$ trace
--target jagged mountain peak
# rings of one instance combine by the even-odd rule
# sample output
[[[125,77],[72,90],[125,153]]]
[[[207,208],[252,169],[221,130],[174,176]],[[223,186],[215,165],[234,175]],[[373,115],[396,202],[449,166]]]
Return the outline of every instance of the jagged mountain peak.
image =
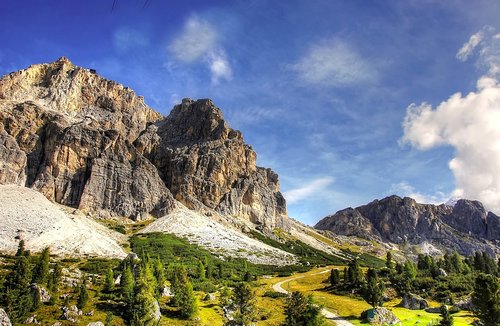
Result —
[[[150,108],[130,88],[99,76],[95,70],[76,66],[65,56],[52,63],[33,65],[28,68],[2,77],[0,83],[0,183],[14,183],[34,188],[55,202],[78,208],[103,217],[121,216],[138,219],[153,215],[159,217],[168,213],[173,209],[176,199],[190,208],[203,212],[212,210],[224,215],[251,221],[264,228],[286,227],[287,221],[285,200],[279,191],[278,177],[271,170],[256,167],[256,153],[243,140],[241,133],[230,128],[219,109],[208,99],[195,100],[185,99],[166,117]]]
[[[236,139],[242,140],[241,132],[231,129],[224,119],[222,112],[218,107],[216,107],[210,99],[200,99],[195,101],[188,98],[184,98],[181,103],[175,106],[160,128],[160,133],[164,133],[170,145],[177,147],[200,142],[205,141]]]

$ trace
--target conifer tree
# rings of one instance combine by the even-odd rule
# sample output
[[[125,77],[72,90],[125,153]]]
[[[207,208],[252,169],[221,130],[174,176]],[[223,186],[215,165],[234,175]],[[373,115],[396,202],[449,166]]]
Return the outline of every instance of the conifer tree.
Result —
[[[130,265],[126,265],[125,269],[123,270],[122,275],[120,281],[120,293],[123,300],[127,303],[131,303],[134,293],[134,280]]]
[[[440,313],[441,319],[438,325],[439,326],[453,326],[454,322],[453,318],[450,313],[447,306],[443,305],[440,309],[441,309]]]
[[[202,261],[199,261],[198,268],[198,278],[200,281],[204,281],[206,278],[206,274],[205,267]]]
[[[497,277],[481,273],[476,278],[474,286],[474,291],[472,295],[472,302],[476,308],[475,313],[484,326],[498,326],[500,323],[500,283]]]
[[[289,326],[317,326],[324,325],[324,319],[321,313],[321,308],[313,303],[311,296],[306,297],[300,292],[297,291],[292,293],[286,302],[285,310],[286,318],[284,325]]]
[[[35,283],[42,285],[46,285],[49,275],[50,254],[50,250],[48,247],[44,248],[38,261],[34,269],[33,274],[32,282]]]
[[[25,242],[24,240],[20,240],[19,245],[18,243],[18,248],[16,253],[15,256],[18,257],[23,255],[25,251]]]
[[[112,269],[108,269],[106,274],[104,288],[104,292],[108,293],[112,293],[113,292],[115,287],[114,280],[114,274]]]
[[[154,287],[151,283],[152,273],[149,269],[149,263],[141,263],[139,267],[139,272],[135,282],[134,293],[130,309],[131,318],[130,319],[130,325],[135,326],[150,326],[158,324],[155,316],[157,302],[154,296]]]
[[[255,294],[250,285],[246,282],[242,282],[237,284],[230,298],[230,302],[229,306],[234,312],[232,316],[232,320],[226,321],[225,325],[238,325],[245,326],[250,325],[254,322],[255,316]]]
[[[22,250],[20,254],[17,258],[13,269],[7,276],[4,284],[2,293],[0,293],[0,297],[9,315],[11,320],[15,323],[21,323],[25,320],[33,305],[33,297],[29,286],[31,278],[31,266],[29,260],[29,252]]]
[[[79,293],[77,301],[77,305],[78,309],[84,309],[88,303],[89,297],[86,280],[85,279],[81,285],[80,285],[79,289]]]
[[[340,280],[340,274],[338,269],[332,269],[330,274],[329,281],[332,287],[336,286],[339,284]]]
[[[387,251],[386,256],[386,260],[385,265],[388,269],[392,270],[394,267],[392,256],[392,253],[389,251]]]
[[[56,292],[60,284],[62,277],[62,271],[61,267],[59,263],[55,263],[53,269],[49,274],[47,285],[49,291]]]
[[[156,296],[158,299],[161,295],[161,290],[162,292],[165,285],[166,278],[165,280],[165,271],[164,266],[160,258],[158,257],[155,261],[153,265],[153,274],[154,274],[157,286],[155,290]]]
[[[186,269],[182,266],[178,265],[174,267],[173,278],[171,281],[172,285],[172,291],[174,295],[174,305],[180,307],[180,315],[184,318],[190,318],[196,313],[197,309],[196,298],[195,298],[192,285],[188,277]]]
[[[367,272],[367,282],[363,285],[362,290],[362,295],[365,301],[375,308],[381,306],[383,303],[383,297],[385,289],[384,283],[379,279],[377,274],[374,269],[369,269]]]
[[[357,259],[356,259],[349,261],[348,268],[348,273],[350,281],[350,286],[355,288],[359,288],[362,284],[363,280],[363,275]]]

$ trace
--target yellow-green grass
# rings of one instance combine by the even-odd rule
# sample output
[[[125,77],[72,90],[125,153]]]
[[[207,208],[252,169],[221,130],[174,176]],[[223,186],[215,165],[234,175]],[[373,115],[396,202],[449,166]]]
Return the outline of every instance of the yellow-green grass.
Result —
[[[316,302],[331,311],[348,320],[355,325],[369,325],[360,321],[359,317],[362,312],[370,307],[365,301],[355,297],[336,295],[323,290],[328,284],[325,282],[329,274],[327,273],[317,274],[320,272],[334,268],[342,269],[342,266],[331,266],[326,268],[317,268],[305,273],[297,274],[292,277],[288,277],[289,282],[285,282],[282,286],[286,291],[300,291],[308,294],[312,294]],[[422,310],[411,310],[401,307],[397,307],[401,299],[395,299],[383,305],[392,311],[402,322],[402,326],[411,325],[427,325],[428,322],[440,320],[439,313],[429,313]],[[470,312],[462,311],[453,315],[455,321],[454,326],[460,326],[471,325],[474,318]],[[274,278],[266,281],[271,285],[288,278]],[[440,304],[431,300],[430,305],[434,307]]]
[[[160,305],[163,311],[163,313],[160,324],[163,325],[182,326],[189,325],[198,325],[202,326],[207,325],[223,325],[223,312],[219,305],[218,300],[210,301],[212,300],[204,300],[205,294],[204,292],[195,292],[198,306],[198,311],[192,320],[186,320],[175,317],[176,312],[179,308],[173,308],[167,305],[169,299],[163,297],[160,301]]]

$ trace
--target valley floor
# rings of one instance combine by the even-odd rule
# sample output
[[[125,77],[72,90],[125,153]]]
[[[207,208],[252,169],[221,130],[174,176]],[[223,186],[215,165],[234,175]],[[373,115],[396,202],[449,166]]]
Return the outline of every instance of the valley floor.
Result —
[[[316,302],[337,315],[343,320],[349,321],[345,324],[340,320],[336,322],[328,319],[330,325],[369,325],[368,323],[363,323],[359,317],[362,312],[371,307],[363,300],[348,296],[341,296],[333,294],[324,290],[327,285],[326,281],[328,273],[332,268],[338,268],[343,269],[343,266],[328,266],[330,267],[315,268],[308,272],[296,274],[292,277],[275,277],[261,281],[260,285],[278,292],[281,288],[285,291],[300,291],[308,294],[312,294]],[[435,313],[429,313],[422,310],[411,310],[397,306],[401,300],[395,299],[383,305],[388,308],[402,321],[402,326],[417,325],[426,325],[432,322],[436,322],[440,320],[439,314]],[[462,311],[453,315],[454,319],[454,326],[460,326],[471,325],[474,319],[471,313],[466,311]],[[430,302],[431,306],[439,306],[438,302]],[[265,323],[257,323],[257,325],[272,325]]]

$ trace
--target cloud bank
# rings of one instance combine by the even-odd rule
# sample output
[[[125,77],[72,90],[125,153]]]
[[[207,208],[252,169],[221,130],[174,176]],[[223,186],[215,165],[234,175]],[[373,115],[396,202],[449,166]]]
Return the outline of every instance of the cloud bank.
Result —
[[[172,40],[168,46],[168,50],[175,58],[178,61],[185,64],[201,63],[205,64],[211,74],[211,80],[213,84],[217,84],[222,80],[230,80],[232,77],[232,70],[226,54],[220,43],[220,37],[215,27],[208,22],[196,16],[191,16],[185,23],[181,32]]]
[[[497,213],[500,213],[500,85],[498,76],[500,72],[500,34],[495,34],[493,28],[487,27],[470,38],[457,53],[457,59],[466,60],[478,51],[478,65],[485,68],[486,72],[477,82],[476,90],[466,95],[457,93],[441,103],[434,109],[429,104],[423,103],[419,105],[413,104],[408,107],[406,116],[403,123],[404,135],[402,140],[419,149],[424,150],[443,145],[451,145],[455,150],[455,156],[449,163],[449,167],[454,174],[456,187],[453,196],[458,197],[481,200],[487,208]]]

